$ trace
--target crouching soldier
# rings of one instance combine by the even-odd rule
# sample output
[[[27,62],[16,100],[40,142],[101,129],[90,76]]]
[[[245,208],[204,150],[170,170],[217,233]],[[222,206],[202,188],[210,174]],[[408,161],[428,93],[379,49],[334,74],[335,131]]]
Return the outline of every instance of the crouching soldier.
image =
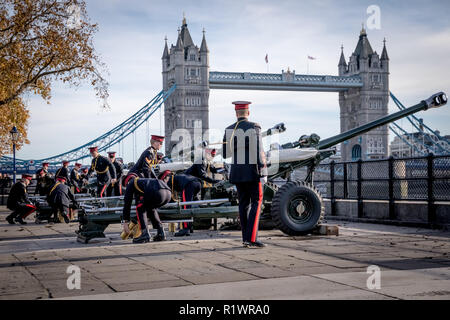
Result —
[[[77,207],[77,203],[73,194],[70,189],[66,184],[66,179],[63,177],[58,177],[56,183],[52,187],[47,197],[47,201],[51,208],[53,213],[55,222],[62,222],[61,220],[68,224],[70,220],[68,216],[70,211],[70,204],[72,200],[74,207]]]
[[[36,210],[36,206],[33,205],[31,201],[28,197],[27,191],[27,187],[30,183],[32,179],[32,176],[27,174],[23,174],[21,180],[12,186],[8,197],[7,204],[7,208],[13,211],[13,212],[5,218],[9,224],[15,224],[15,222],[22,224],[26,224],[24,219]]]
[[[149,242],[150,238],[147,227],[147,214],[148,212],[153,228],[157,230],[157,234],[153,239],[153,241],[161,241],[165,240],[165,236],[164,229],[156,209],[164,205],[170,201],[171,197],[171,191],[167,184],[169,177],[170,171],[167,170],[160,174],[159,179],[145,178],[138,178],[138,177],[130,179],[126,188],[123,211],[123,232],[129,235],[130,231],[127,224],[130,222],[130,211],[133,198],[135,199],[137,220],[142,234],[138,237],[133,239],[133,243],[142,243]]]
[[[199,179],[190,175],[182,174],[173,175],[169,178],[168,184],[171,189],[173,196],[175,190],[181,197],[183,202],[197,200],[199,200],[199,195],[202,189],[202,185]],[[183,228],[173,235],[177,237],[184,236],[189,236],[192,228],[192,223],[183,222]],[[191,206],[184,205],[184,209],[190,208]],[[172,200],[176,201],[179,199],[174,199],[174,195]]]

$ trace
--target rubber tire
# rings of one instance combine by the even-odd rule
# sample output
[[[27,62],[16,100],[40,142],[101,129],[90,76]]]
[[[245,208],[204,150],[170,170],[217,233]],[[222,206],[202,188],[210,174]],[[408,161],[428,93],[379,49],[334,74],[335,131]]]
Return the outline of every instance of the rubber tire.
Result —
[[[318,190],[313,186],[303,181],[290,181],[285,184],[277,191],[272,200],[272,208],[271,212],[272,218],[277,228],[286,234],[292,236],[304,235],[309,233],[322,221],[324,214],[324,207],[322,198]],[[288,206],[293,197],[300,195],[305,197],[312,207],[309,219],[305,222],[300,223],[291,218],[288,212]]]

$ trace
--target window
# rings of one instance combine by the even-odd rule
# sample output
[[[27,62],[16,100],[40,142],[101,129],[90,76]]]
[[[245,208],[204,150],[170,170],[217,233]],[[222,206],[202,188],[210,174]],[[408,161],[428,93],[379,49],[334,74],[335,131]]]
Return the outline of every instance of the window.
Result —
[[[356,146],[355,144],[353,148],[352,149],[352,160],[357,160],[361,158],[361,147],[358,143]]]
[[[195,61],[196,57],[195,54],[191,54],[190,56],[190,60],[193,61]]]
[[[196,128],[202,128],[202,120],[193,120],[193,127]]]
[[[190,70],[190,75],[192,76],[196,76],[197,74],[196,70],[197,72],[197,70],[193,68],[191,69]]]

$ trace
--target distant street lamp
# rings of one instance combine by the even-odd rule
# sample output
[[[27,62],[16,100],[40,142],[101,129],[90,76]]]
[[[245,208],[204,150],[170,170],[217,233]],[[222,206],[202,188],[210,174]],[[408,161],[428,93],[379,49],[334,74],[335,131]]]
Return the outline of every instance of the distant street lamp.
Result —
[[[16,148],[16,144],[19,138],[19,133],[15,125],[10,132],[11,136],[11,139],[13,143],[13,183],[16,183],[16,160],[15,156]]]

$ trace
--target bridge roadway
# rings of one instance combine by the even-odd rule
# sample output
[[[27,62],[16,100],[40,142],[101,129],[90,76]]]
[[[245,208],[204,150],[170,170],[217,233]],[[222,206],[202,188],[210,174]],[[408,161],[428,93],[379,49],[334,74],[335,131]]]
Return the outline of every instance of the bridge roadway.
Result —
[[[209,74],[209,83],[210,89],[259,90],[294,91],[340,92],[353,88],[359,88],[363,86],[361,78],[357,76],[345,77],[341,76],[319,75],[296,75],[295,72],[282,72],[281,74],[237,72],[223,72],[211,71]]]
[[[445,231],[389,226],[340,222],[340,236],[318,236],[288,237],[276,230],[260,231],[260,239],[269,245],[263,249],[245,249],[241,247],[240,231],[195,231],[191,236],[182,239],[169,237],[170,241],[137,245],[119,239],[120,225],[113,225],[107,229],[107,239],[85,245],[76,242],[75,232],[77,224],[35,225],[30,217],[26,226],[5,224],[7,210],[0,205],[0,299],[44,299],[48,298],[103,299],[396,299],[450,299],[450,233]],[[81,289],[68,290],[66,284],[68,275],[66,271],[71,264],[81,267]],[[367,268],[370,264],[381,267],[381,289],[367,289]]]

